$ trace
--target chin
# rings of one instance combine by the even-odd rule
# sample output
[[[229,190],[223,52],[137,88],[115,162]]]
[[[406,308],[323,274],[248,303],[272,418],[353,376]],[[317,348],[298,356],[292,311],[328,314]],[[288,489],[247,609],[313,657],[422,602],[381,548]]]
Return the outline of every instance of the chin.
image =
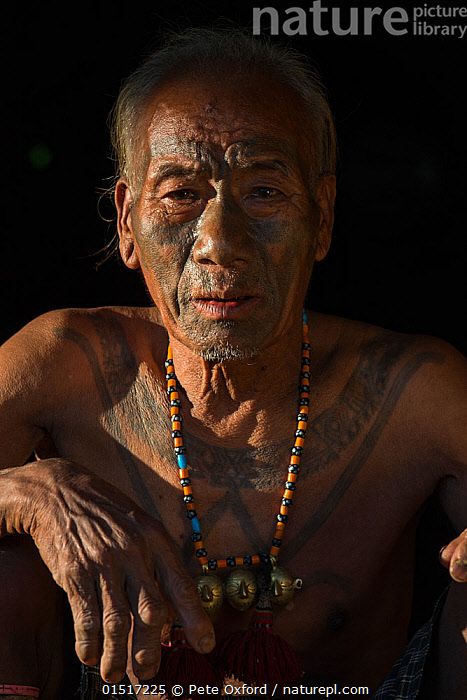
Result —
[[[222,363],[223,362],[238,360],[248,360],[257,356],[259,352],[258,347],[244,347],[227,343],[218,344],[196,350],[194,351],[206,361]]]

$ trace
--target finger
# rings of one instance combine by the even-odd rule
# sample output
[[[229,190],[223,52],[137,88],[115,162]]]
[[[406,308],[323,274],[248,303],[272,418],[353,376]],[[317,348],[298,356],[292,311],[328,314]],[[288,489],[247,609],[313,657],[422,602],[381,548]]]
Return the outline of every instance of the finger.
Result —
[[[440,560],[443,565],[450,570],[451,575],[454,579],[461,582],[465,581],[465,570],[467,567],[467,530],[465,530],[460,535],[442,549],[440,553]]]
[[[450,573],[452,578],[457,582],[462,583],[467,582],[467,531],[464,531],[460,537],[456,539],[457,545],[452,554],[450,562]]]
[[[178,614],[188,641],[195,650],[201,653],[207,653],[213,650],[215,643],[215,636],[213,626],[207,614],[203,609],[193,580],[184,569],[176,554],[169,547],[162,552],[160,548],[156,558],[156,567],[157,577],[160,582],[165,593],[169,598]]]
[[[148,582],[143,583],[128,579],[127,589],[133,615],[132,662],[133,671],[137,678],[143,680],[149,679],[156,675],[160,664],[162,627],[166,623],[168,614],[167,607],[159,590],[156,583]]]
[[[94,665],[98,663],[101,653],[101,614],[95,587],[92,581],[76,573],[72,576],[69,576],[62,586],[67,594],[74,622],[75,644],[76,653],[81,662],[87,665]]]
[[[129,604],[124,592],[123,584],[119,584],[112,580],[100,576],[100,587],[102,606],[103,650],[100,667],[100,672],[103,679],[110,683],[115,683],[121,680],[125,674],[127,658],[127,649],[128,639],[131,623]]]

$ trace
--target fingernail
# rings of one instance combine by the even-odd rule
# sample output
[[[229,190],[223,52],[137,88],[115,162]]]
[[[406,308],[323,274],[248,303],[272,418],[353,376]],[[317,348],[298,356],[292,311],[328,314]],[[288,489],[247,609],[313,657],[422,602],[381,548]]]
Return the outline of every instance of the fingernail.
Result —
[[[439,551],[439,555],[438,555],[440,560],[442,561],[442,557],[443,553],[445,550],[447,546],[448,545],[444,545]]]
[[[206,635],[200,639],[198,643],[198,647],[201,653],[208,653],[214,649],[215,643],[215,639],[213,635]]]
[[[467,580],[467,559],[458,559],[454,561],[451,567],[451,575],[456,579],[463,580],[461,581]]]

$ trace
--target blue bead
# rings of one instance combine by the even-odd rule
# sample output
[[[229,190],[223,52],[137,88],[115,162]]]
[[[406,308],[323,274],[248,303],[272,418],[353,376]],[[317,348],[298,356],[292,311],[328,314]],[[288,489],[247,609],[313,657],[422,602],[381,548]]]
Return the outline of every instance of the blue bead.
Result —
[[[193,532],[200,533],[201,533],[201,528],[199,520],[196,515],[196,511],[190,511],[190,512],[195,514],[191,517],[191,525]]]
[[[308,324],[308,315],[306,310],[304,309],[303,308],[302,315],[303,324],[306,325]]]
[[[187,459],[186,455],[182,454],[178,454],[177,457],[178,468],[186,468],[187,466]]]

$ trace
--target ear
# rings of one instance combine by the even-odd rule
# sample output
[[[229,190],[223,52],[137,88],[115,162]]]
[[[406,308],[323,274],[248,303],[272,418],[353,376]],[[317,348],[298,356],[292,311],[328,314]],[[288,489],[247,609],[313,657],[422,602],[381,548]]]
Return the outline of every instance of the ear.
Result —
[[[116,184],[114,198],[115,204],[117,211],[117,227],[119,239],[119,248],[122,259],[125,265],[131,269],[138,269],[140,265],[133,229],[132,218],[132,208],[134,200],[128,183],[121,177]]]
[[[331,242],[332,229],[334,221],[334,205],[336,193],[336,178],[332,175],[327,175],[320,178],[316,186],[315,199],[319,212],[319,221],[316,250],[315,253],[315,260],[320,261],[324,259],[328,252]]]

